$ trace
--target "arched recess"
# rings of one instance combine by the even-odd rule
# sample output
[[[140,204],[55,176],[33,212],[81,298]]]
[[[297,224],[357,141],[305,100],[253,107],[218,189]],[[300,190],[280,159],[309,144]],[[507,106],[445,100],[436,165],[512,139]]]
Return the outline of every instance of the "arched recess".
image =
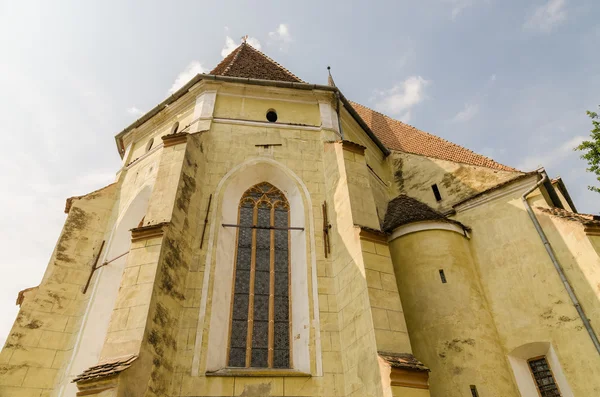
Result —
[[[221,227],[222,224],[236,224],[240,199],[246,190],[260,182],[267,182],[283,192],[289,201],[290,209],[290,226],[304,227],[304,231],[295,230],[290,232],[291,301],[292,355],[292,368],[305,373],[310,373],[310,331],[312,322],[310,318],[308,280],[311,275],[308,268],[309,254],[311,258],[315,255],[306,248],[308,243],[314,252],[311,217],[311,205],[304,189],[280,166],[276,165],[272,159],[265,161],[254,161],[243,165],[233,172],[224,182],[220,191],[217,211],[211,227],[211,235],[216,241],[214,256],[214,264],[215,268],[212,291],[210,324],[208,332],[208,345],[206,371],[215,371],[226,367],[228,332],[223,332],[229,328],[234,260],[234,249],[236,242],[236,228]],[[312,296],[313,311],[318,311],[318,304],[314,307],[316,297]],[[314,348],[320,362],[320,345]],[[316,279],[313,279],[313,291],[316,287]],[[196,343],[201,343],[201,334]],[[207,256],[207,269],[210,264]],[[209,242],[208,250],[213,248]],[[204,326],[200,322],[199,329]],[[207,287],[206,280],[203,289]],[[200,319],[204,317],[201,311]]]
[[[545,357],[550,367],[555,380],[563,397],[573,397],[573,393],[568,383],[555,351],[551,343],[547,342],[532,342],[520,346],[514,349],[509,353],[508,358],[512,368],[518,388],[522,397],[540,397],[527,361],[537,357]]]
[[[101,353],[120,286],[127,255],[124,255],[96,271],[92,286],[87,293],[91,294],[90,299],[73,352],[70,362],[70,367],[66,370],[67,378],[62,382],[66,382],[67,393],[60,395],[74,396],[77,391],[76,384],[70,383],[72,378],[99,362]],[[128,251],[131,243],[131,229],[137,227],[145,215],[152,190],[151,186],[144,186],[135,196],[125,208],[124,212],[118,217],[105,250],[100,259],[99,264],[112,259]]]

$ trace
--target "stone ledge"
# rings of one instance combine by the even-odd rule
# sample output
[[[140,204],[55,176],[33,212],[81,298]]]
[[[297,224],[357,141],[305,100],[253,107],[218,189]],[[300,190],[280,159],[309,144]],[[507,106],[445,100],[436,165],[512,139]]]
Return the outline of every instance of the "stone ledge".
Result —
[[[224,368],[216,371],[206,372],[205,376],[218,377],[288,377],[311,377],[311,374],[292,369],[258,368]]]
[[[164,234],[164,230],[171,222],[163,222],[153,225],[149,225],[141,227],[131,229],[131,236],[132,242],[134,242],[142,240],[161,236]]]
[[[166,135],[161,137],[161,138],[163,142],[163,147],[168,147],[176,145],[187,142],[187,138],[189,134],[186,132],[180,132],[182,133],[178,133]]]
[[[360,239],[388,245],[388,235],[384,232],[380,230],[375,229],[360,225],[356,225],[354,226],[360,229],[359,235]]]
[[[364,155],[366,148],[366,147],[354,142],[347,140],[342,140],[341,143],[342,143],[342,147],[343,149],[357,154]]]

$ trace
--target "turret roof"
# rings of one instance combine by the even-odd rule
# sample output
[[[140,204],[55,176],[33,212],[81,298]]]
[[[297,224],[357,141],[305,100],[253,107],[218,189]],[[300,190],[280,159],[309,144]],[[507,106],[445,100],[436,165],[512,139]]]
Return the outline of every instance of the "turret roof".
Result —
[[[448,218],[439,212],[433,209],[426,204],[405,194],[401,194],[389,202],[382,227],[382,230],[389,233],[400,226],[416,222],[429,221],[438,221],[451,223],[459,225],[464,228],[461,223]]]
[[[260,79],[278,81],[299,82],[303,83],[303,81],[281,65],[257,49],[246,43],[242,43],[219,63],[209,74],[216,75]]]

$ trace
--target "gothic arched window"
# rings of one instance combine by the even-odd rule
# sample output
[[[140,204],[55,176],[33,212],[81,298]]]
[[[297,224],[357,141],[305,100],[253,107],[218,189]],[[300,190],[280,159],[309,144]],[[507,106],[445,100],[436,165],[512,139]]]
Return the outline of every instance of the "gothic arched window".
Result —
[[[282,192],[270,184],[263,182],[252,187],[245,192],[240,201],[239,207],[236,256],[234,273],[230,333],[227,363],[229,367],[286,368],[290,368],[290,303],[289,262],[289,204]]]

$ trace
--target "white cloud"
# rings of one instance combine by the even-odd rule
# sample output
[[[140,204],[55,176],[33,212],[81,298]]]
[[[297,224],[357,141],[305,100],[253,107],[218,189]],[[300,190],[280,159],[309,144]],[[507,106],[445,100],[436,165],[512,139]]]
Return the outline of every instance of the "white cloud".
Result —
[[[378,99],[374,107],[381,111],[393,115],[400,115],[399,118],[403,121],[408,122],[411,116],[411,109],[416,105],[423,101],[426,97],[425,92],[425,87],[431,83],[420,76],[409,76],[404,82],[395,85],[390,89],[376,93]]]
[[[445,1],[450,3],[452,7],[451,14],[451,19],[454,20],[458,17],[461,12],[466,8],[473,5],[475,1],[473,0],[447,0]]]
[[[269,32],[269,38],[274,42],[279,43],[279,50],[283,50],[287,49],[287,46],[292,42],[292,38],[289,29],[288,25],[284,24],[280,24],[274,32]]]
[[[226,36],[225,43],[220,55],[224,58],[228,55],[239,46],[230,36]],[[246,42],[259,51],[261,48],[261,44],[259,40],[253,37],[248,37]]]
[[[496,74],[492,74],[490,77],[490,81],[494,82],[495,81],[497,80],[497,76]]]
[[[567,12],[565,8],[566,4],[566,0],[548,0],[546,4],[537,7],[524,24],[524,28],[547,33],[564,21],[567,16]]]
[[[131,107],[127,109],[127,113],[128,113],[135,116],[140,116],[144,114],[144,112],[136,107],[134,106]]]
[[[557,147],[549,151],[533,154],[525,158],[517,168],[518,169],[526,171],[530,171],[536,169],[541,166],[546,167],[550,167],[558,164],[570,155],[578,156],[572,150],[587,138],[583,136],[575,136]]]
[[[480,105],[471,103],[466,103],[464,109],[459,112],[452,118],[452,122],[465,122],[469,121],[474,118],[477,114],[479,110],[479,106]]]
[[[205,69],[199,61],[193,61],[180,73],[179,73],[171,87],[168,92],[168,94],[172,94],[182,87],[187,83],[197,74],[204,73]]]

